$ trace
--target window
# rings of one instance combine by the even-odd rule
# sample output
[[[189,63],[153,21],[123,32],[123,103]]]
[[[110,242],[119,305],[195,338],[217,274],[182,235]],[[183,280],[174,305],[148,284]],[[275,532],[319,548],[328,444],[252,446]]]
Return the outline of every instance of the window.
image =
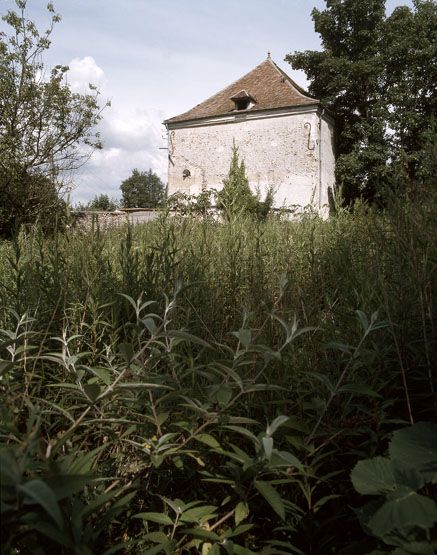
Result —
[[[248,109],[250,103],[250,99],[246,98],[242,99],[239,99],[234,101],[236,106],[236,110],[244,110]]]
[[[251,107],[255,105],[255,100],[246,90],[242,90],[233,96],[231,98],[235,105],[234,111],[238,111],[247,110],[251,108]]]

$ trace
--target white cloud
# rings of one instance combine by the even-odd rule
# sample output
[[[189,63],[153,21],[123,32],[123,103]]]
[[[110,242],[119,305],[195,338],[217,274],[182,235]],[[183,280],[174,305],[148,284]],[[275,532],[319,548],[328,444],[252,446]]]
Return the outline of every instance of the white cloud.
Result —
[[[75,58],[68,64],[70,69],[67,75],[67,81],[72,91],[78,93],[85,93],[89,92],[89,84],[96,85],[99,89],[106,83],[105,74],[102,68],[98,66],[93,57],[89,56],[86,56],[82,58]]]
[[[166,151],[159,148],[166,146],[166,141],[163,137],[164,129],[161,122],[166,118],[164,112],[155,108],[139,107],[137,102],[129,104],[125,101],[112,103],[112,106],[105,108],[98,128],[103,144],[103,150],[96,150],[88,161],[73,177],[74,185],[70,195],[73,203],[88,201],[96,195],[104,193],[112,197],[120,197],[120,183],[129,176],[134,168],[144,171],[151,169],[166,181],[167,160]],[[107,79],[104,71],[90,55],[79,58],[75,58],[69,63],[68,84],[73,92],[84,93],[89,92],[89,83],[97,86],[104,96],[111,95],[111,84]]]
[[[74,177],[75,186],[71,194],[72,203],[85,202],[100,194],[107,194],[111,197],[120,197],[120,185],[123,180],[129,177],[134,168],[144,171],[151,169],[160,176],[162,180],[166,183],[167,163],[167,151],[159,149],[166,146],[166,140],[163,136],[164,130],[161,123],[164,118],[162,111],[150,108],[130,109],[113,106],[104,110],[103,119],[99,128],[104,146],[102,150],[95,151],[90,159]]]

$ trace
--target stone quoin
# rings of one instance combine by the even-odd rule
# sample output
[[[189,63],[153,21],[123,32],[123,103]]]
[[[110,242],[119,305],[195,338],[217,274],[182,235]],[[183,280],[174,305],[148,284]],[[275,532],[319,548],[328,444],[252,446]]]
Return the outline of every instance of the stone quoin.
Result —
[[[219,190],[223,187],[223,180],[228,173],[233,142],[238,147],[240,158],[244,160],[251,189],[263,196],[270,186],[274,188],[275,207],[302,207],[310,205],[322,214],[327,214],[328,188],[333,188],[335,163],[333,147],[333,119],[321,108],[319,100],[310,97],[288,76],[269,57],[243,77],[185,113],[169,119],[164,122],[168,132],[168,195],[180,192],[195,195],[212,188]]]

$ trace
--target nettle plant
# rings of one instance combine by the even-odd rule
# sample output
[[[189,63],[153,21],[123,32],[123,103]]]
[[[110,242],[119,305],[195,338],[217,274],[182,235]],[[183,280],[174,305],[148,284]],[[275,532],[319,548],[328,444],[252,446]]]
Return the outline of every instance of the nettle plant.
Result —
[[[437,505],[435,501],[437,478],[437,424],[421,422],[410,427],[399,430],[394,433],[389,445],[389,457],[377,457],[358,462],[351,473],[352,484],[359,493],[378,497],[357,511],[361,523],[365,531],[378,539],[386,546],[396,547],[390,552],[394,555],[433,555],[437,548]],[[388,552],[378,550],[371,553],[375,555]]]

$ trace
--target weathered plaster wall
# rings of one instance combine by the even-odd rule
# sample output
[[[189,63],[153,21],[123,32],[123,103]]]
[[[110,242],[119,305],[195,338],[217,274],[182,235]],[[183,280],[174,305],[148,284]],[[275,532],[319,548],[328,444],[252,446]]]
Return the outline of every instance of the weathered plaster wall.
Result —
[[[327,211],[328,199],[328,188],[334,189],[335,181],[335,165],[334,142],[334,126],[332,120],[322,118],[321,121],[321,208],[326,207],[325,212]]]
[[[312,203],[315,207],[319,207],[320,175],[319,155],[326,156],[330,148],[330,133],[328,124],[322,125],[322,151],[319,142],[319,115],[315,109],[304,113],[295,113],[272,117],[258,117],[251,119],[238,119],[225,123],[213,123],[169,129],[169,194],[181,191],[190,194],[198,194],[202,189],[211,188],[221,189],[223,180],[228,172],[233,141],[238,146],[241,157],[245,160],[247,174],[253,191],[259,189],[263,194],[270,185],[275,189],[275,207],[294,205],[304,206]],[[331,169],[328,165],[322,172],[324,178],[322,188],[332,181],[330,175]],[[326,191],[322,191],[322,203],[328,202]],[[188,169],[191,175],[184,179],[183,171]]]

